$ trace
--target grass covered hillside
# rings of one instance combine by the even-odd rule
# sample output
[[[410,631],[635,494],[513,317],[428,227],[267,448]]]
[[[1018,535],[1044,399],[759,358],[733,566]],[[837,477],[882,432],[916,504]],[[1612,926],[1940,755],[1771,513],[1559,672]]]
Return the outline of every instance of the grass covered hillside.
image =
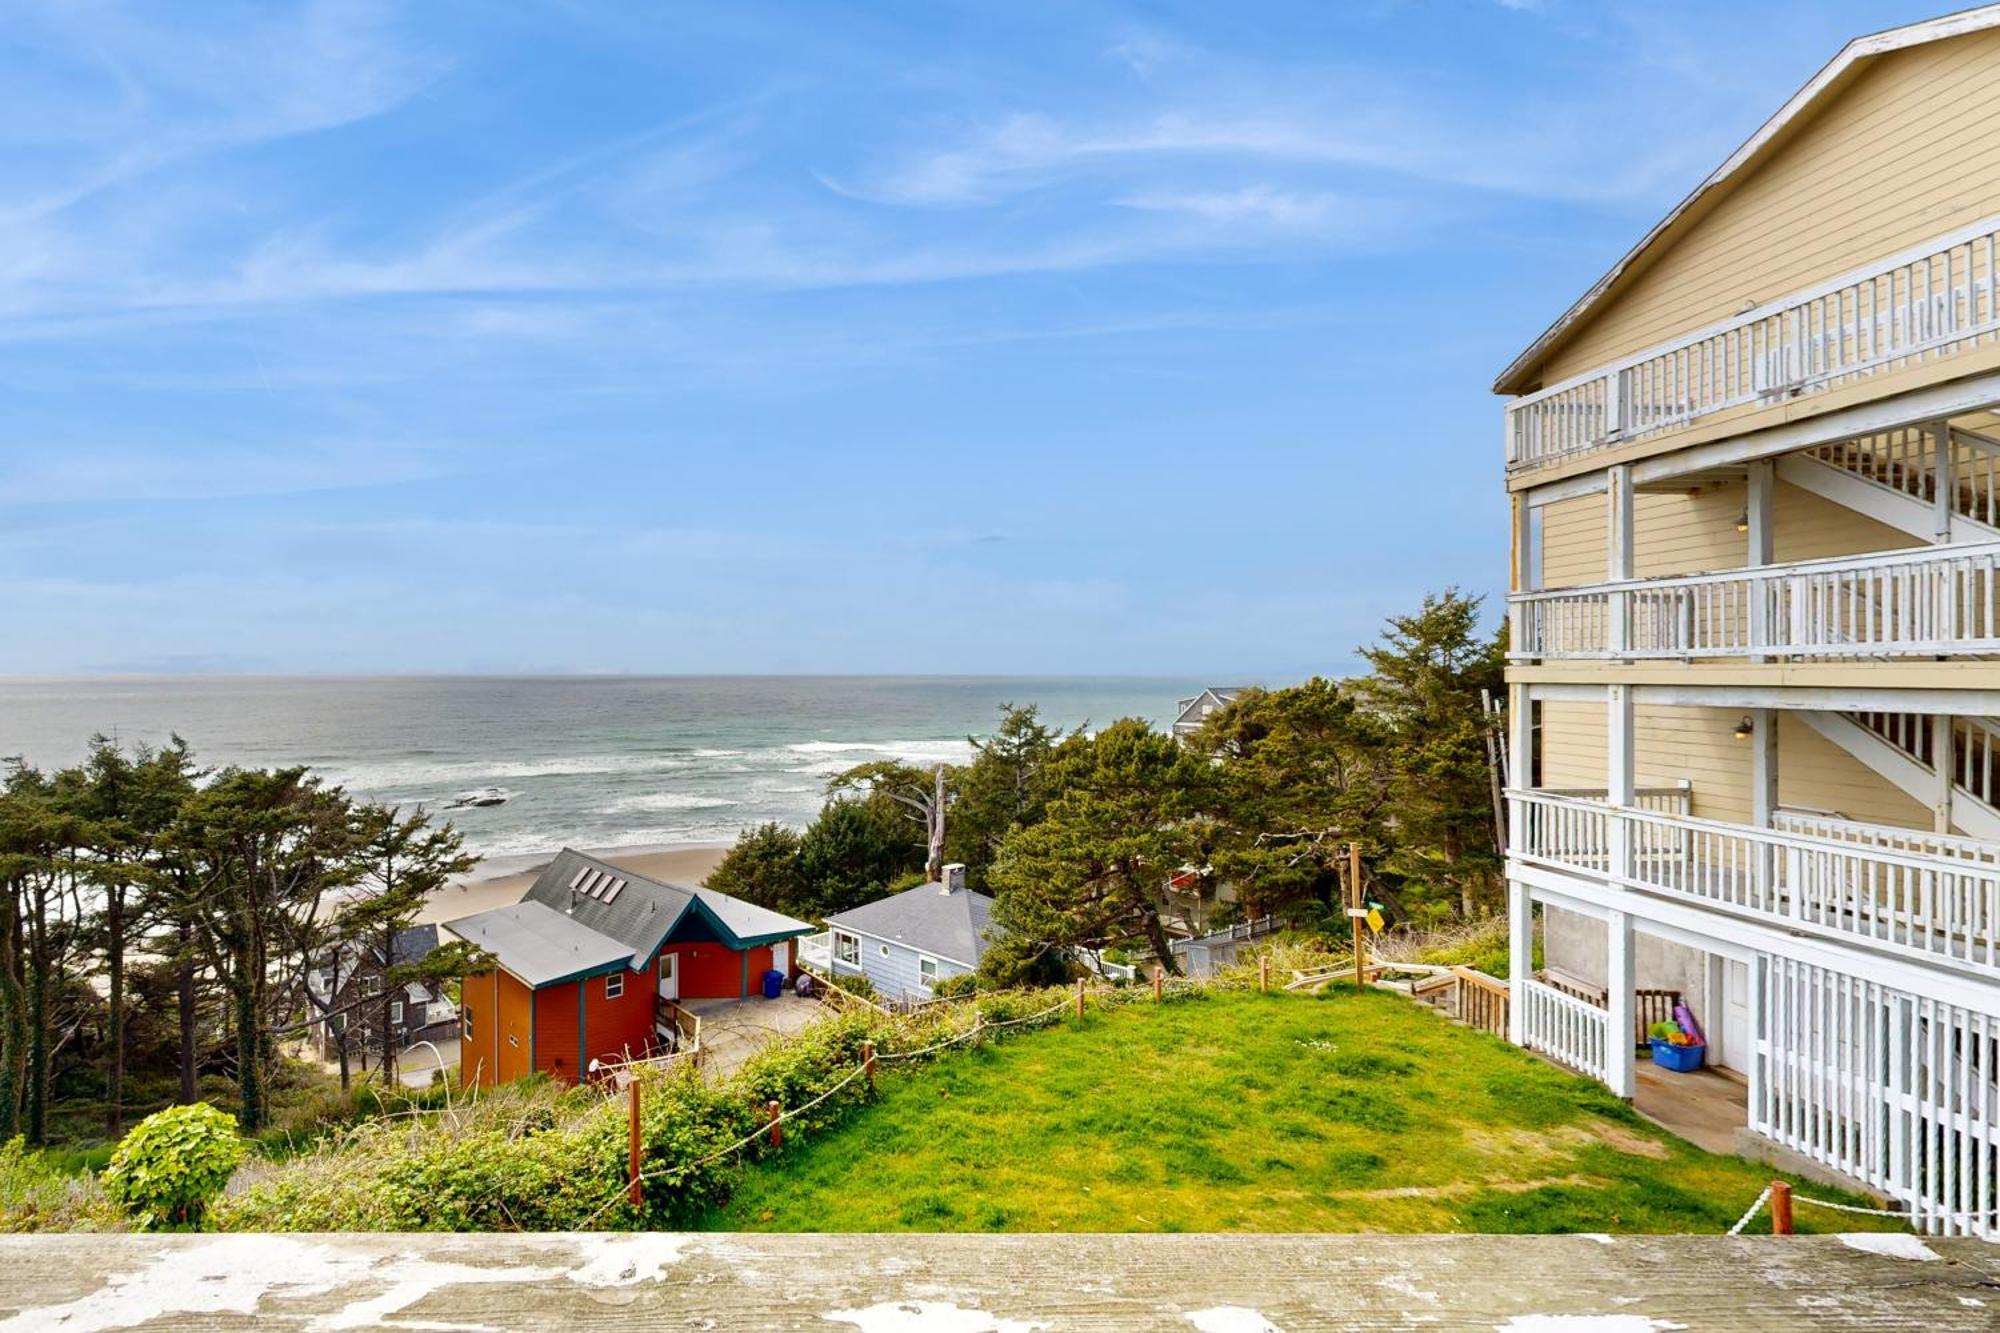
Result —
[[[1319,999],[1227,991],[1158,1006],[1145,1000],[882,1080],[880,1098],[832,1128],[746,1170],[729,1202],[704,1218],[712,1229],[835,1230],[1723,1232],[1772,1176],[1770,1168],[1705,1153],[1650,1125],[1598,1086],[1385,993],[1332,990]],[[1858,1221],[1800,1208],[1799,1229],[1853,1230]]]

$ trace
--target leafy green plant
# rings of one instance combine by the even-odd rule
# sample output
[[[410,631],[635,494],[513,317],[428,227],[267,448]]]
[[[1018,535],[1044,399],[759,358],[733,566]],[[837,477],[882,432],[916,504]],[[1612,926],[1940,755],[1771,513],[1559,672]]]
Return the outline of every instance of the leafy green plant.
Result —
[[[232,1117],[208,1104],[196,1103],[159,1111],[139,1123],[119,1145],[101,1179],[107,1191],[142,1228],[165,1226],[199,1227],[209,1202],[223,1189],[247,1150]]]
[[[1648,1028],[1648,1038],[1667,1040],[1679,1035],[1682,1031],[1673,1020],[1662,1020],[1652,1023]]]

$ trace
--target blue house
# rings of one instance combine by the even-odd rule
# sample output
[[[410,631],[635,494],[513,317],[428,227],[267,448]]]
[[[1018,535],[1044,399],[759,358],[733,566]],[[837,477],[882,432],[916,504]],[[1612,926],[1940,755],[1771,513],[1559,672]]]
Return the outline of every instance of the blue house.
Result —
[[[942,868],[942,879],[828,917],[828,966],[837,984],[841,976],[866,976],[878,995],[891,1000],[918,1000],[929,998],[938,980],[975,971],[987,944],[986,936],[993,898],[965,888],[965,866],[951,863]]]

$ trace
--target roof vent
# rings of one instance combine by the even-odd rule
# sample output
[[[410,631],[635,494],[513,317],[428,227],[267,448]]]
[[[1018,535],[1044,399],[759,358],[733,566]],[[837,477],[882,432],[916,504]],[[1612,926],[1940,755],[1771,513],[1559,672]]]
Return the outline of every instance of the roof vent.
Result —
[[[950,863],[942,866],[940,883],[942,894],[948,895],[966,887],[966,866],[962,863]]]

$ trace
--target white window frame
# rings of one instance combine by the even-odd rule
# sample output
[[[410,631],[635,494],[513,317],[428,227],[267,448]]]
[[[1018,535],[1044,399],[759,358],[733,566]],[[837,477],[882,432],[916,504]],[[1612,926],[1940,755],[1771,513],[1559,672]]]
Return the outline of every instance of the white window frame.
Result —
[[[940,979],[940,967],[939,960],[933,957],[919,954],[917,962],[919,980],[928,987],[934,987]]]
[[[891,956],[891,947],[885,943],[879,945],[879,950],[880,956],[886,959]]]
[[[861,954],[859,937],[839,931],[834,931],[834,961],[859,967]]]
[[[364,975],[360,980],[360,993],[365,997],[372,997],[380,994],[383,989],[383,978],[377,974]]]
[[[405,1008],[403,1000],[391,1000],[389,1007],[389,1021],[392,1026],[401,1025],[404,1021]]]
[[[607,975],[604,980],[604,997],[607,1001],[621,999],[624,992],[625,977],[622,973]]]

